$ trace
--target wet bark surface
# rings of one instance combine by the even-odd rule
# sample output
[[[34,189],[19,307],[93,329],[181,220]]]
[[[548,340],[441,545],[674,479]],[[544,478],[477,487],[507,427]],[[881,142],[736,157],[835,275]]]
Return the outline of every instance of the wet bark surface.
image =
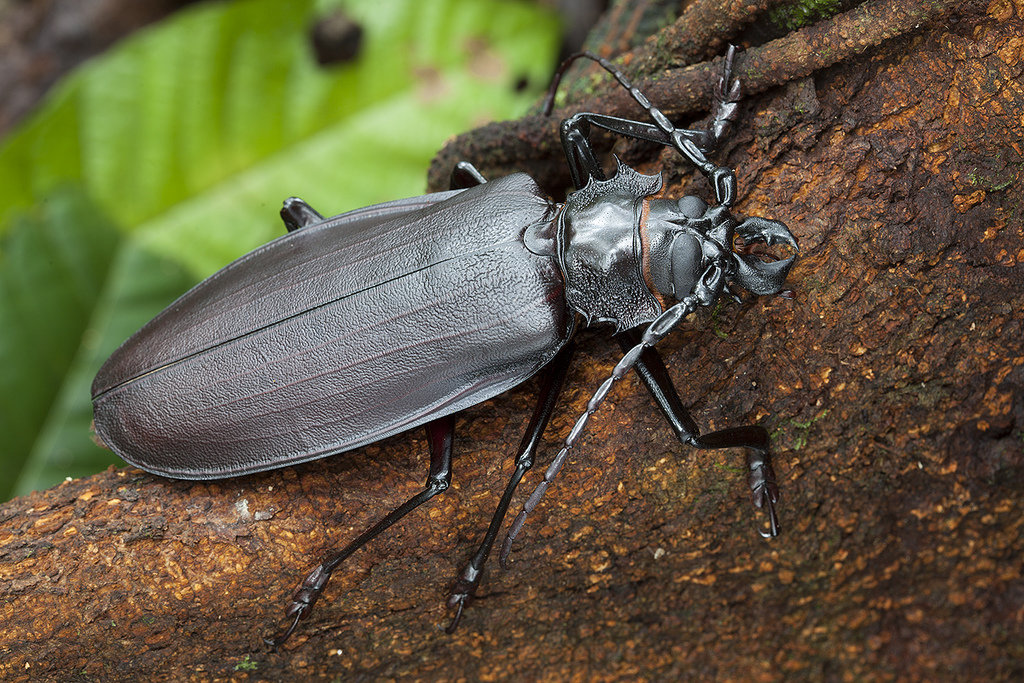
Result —
[[[801,257],[789,278],[793,297],[753,298],[694,316],[659,345],[682,395],[705,429],[759,422],[773,434],[783,533],[769,542],[756,535],[759,520],[747,501],[741,452],[703,453],[679,445],[638,383],[630,378],[615,389],[516,543],[509,573],[489,563],[480,596],[467,610],[457,633],[445,635],[447,591],[482,536],[532,408],[533,382],[464,413],[457,422],[454,486],[339,570],[314,612],[282,650],[270,653],[260,640],[282,625],[283,607],[318,555],[345,542],[421,487],[427,464],[425,440],[418,431],[311,465],[216,483],[174,482],[129,469],[113,470],[0,505],[0,674],[5,680],[166,678],[279,680],[290,678],[590,679],[1000,680],[1024,676],[1024,314],[1024,135],[1024,2],[965,3],[956,13],[859,56],[744,101],[735,134],[719,157],[739,172],[738,214],[782,219],[801,240]],[[587,333],[543,450],[549,456],[619,356],[602,329]],[[667,153],[641,164],[650,149],[628,146],[620,151],[645,171],[663,170],[670,194],[707,193],[706,184]],[[532,471],[516,500],[518,507],[541,475]]]

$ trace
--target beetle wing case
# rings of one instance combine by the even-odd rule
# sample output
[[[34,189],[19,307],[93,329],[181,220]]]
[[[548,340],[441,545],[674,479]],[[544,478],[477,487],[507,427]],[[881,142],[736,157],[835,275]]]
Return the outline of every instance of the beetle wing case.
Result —
[[[126,461],[157,474],[188,479],[212,479],[281,467],[361,446],[486,400],[526,380],[552,358],[570,337],[574,321],[564,306],[562,277],[555,256],[531,253],[522,242],[525,229],[553,219],[555,208],[527,175],[517,174],[462,191],[363,209],[296,230],[240,258],[186,293],[120,347],[100,370],[92,387],[97,435]]]

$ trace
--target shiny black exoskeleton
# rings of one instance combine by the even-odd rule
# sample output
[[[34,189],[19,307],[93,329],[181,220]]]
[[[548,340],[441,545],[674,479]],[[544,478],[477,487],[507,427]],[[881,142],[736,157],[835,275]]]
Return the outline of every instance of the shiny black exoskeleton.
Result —
[[[298,198],[288,199],[281,213],[289,233],[245,256],[193,288],[122,345],[99,371],[92,388],[97,435],[125,460],[153,473],[185,479],[216,479],[276,468],[346,451],[420,425],[427,425],[431,463],[425,488],[321,564],[305,579],[286,611],[293,623],[270,643],[281,644],[309,612],[340,562],[450,484],[454,412],[488,399],[540,373],[540,395],[515,460],[515,468],[480,546],[455,584],[451,598],[453,630],[472,596],[519,482],[530,468],[566,375],[578,326],[600,323],[612,324],[625,355],[594,394],[507,534],[500,560],[505,564],[511,544],[615,381],[634,367],[682,442],[700,448],[747,447],[753,503],[767,512],[768,536],[778,534],[777,491],[766,430],[756,426],[735,427],[703,435],[681,402],[654,345],[699,306],[711,306],[733,285],[761,295],[780,292],[794,257],[769,263],[733,250],[733,241],[797,244],[783,223],[759,218],[738,219],[729,212],[736,195],[735,173],[706,159],[734,118],[740,85],[730,77],[733,51],[729,50],[709,131],[679,130],[608,62],[585,53],[614,75],[650,115],[654,125],[595,113],[580,113],[562,122],[561,138],[576,189],[562,205],[547,199],[527,175],[517,174],[488,182],[468,163],[453,171],[453,190],[376,205],[326,219]],[[588,137],[591,126],[673,147],[711,180],[717,204],[709,206],[697,198],[659,199],[663,181],[620,164],[608,179],[594,156]]]

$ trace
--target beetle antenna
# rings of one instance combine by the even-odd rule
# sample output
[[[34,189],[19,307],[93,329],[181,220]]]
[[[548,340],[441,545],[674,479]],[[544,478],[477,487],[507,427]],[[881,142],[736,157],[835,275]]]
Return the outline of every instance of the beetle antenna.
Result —
[[[661,111],[649,101],[647,97],[627,79],[620,69],[609,61],[589,51],[581,51],[571,55],[563,61],[556,72],[543,103],[543,115],[550,115],[553,108],[554,100],[557,89],[566,71],[577,59],[585,58],[595,62],[614,77],[622,87],[626,89],[634,100],[647,112],[663,132],[668,133],[675,131],[675,127]]]
[[[613,369],[610,375],[592,395],[583,414],[579,417],[565,439],[562,447],[546,471],[543,479],[527,500],[513,522],[503,543],[499,558],[501,566],[507,569],[512,544],[525,523],[526,517],[539,503],[551,482],[557,475],[567,459],[569,453],[582,433],[588,420],[598,409],[606,397],[614,383],[629,372],[646,349],[652,347],[672,330],[675,326],[696,309],[700,302],[696,296],[690,295],[666,310],[648,326],[640,341],[625,354]]]
[[[553,77],[552,81],[544,100],[542,104],[542,116],[549,116],[553,109],[555,95],[562,79],[571,64],[581,57],[586,57],[595,60],[599,60],[600,58],[588,52],[584,51],[575,53],[566,58],[559,66]]]

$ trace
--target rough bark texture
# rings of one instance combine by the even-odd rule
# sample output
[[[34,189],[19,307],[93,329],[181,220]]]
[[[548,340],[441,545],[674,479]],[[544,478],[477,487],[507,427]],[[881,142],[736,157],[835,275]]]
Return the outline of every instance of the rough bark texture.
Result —
[[[51,85],[67,71],[84,60],[108,47],[121,37],[195,0],[149,0],[145,2],[126,2],[122,0],[33,0],[17,2],[0,2],[0,94],[0,135],[9,129],[34,106]]]
[[[383,678],[516,679],[995,680],[1024,677],[1024,229],[1024,85],[1024,1],[965,4],[943,22],[746,102],[723,159],[738,170],[742,194],[737,213],[782,219],[802,241],[802,257],[789,278],[794,298],[748,299],[693,318],[660,346],[680,389],[708,428],[760,422],[774,434],[783,534],[770,542],[758,538],[745,493],[741,453],[698,453],[678,445],[647,397],[632,380],[615,390],[516,544],[511,573],[488,564],[484,587],[455,635],[444,635],[446,591],[482,534],[530,411],[533,383],[466,412],[458,422],[455,488],[351,560],[289,644],[269,653],[259,640],[279,626],[283,605],[318,553],[345,541],[420,487],[426,468],[425,441],[414,432],[317,464],[212,484],[175,483],[125,468],[0,505],[0,677],[9,680]],[[548,435],[549,455],[618,356],[599,330],[582,338],[583,351]],[[708,190],[668,153],[645,168],[664,169],[672,194]],[[531,472],[518,503],[540,475]]]
[[[742,91],[748,96],[803,78],[867,50],[893,37],[906,34],[922,24],[943,16],[951,9],[961,5],[961,0],[872,0],[827,22],[808,27],[739,54],[734,65],[734,73],[742,79]],[[544,185],[554,187],[566,184],[567,170],[553,161],[563,156],[558,134],[560,119],[581,110],[578,102],[548,116],[536,115],[509,122],[496,122],[457,137],[445,145],[435,158],[429,172],[429,185],[435,190],[446,189],[451,168],[461,159],[473,159],[485,174],[498,175],[510,168],[526,169]],[[625,56],[620,61],[632,65],[635,60],[640,71],[630,80],[666,114],[675,117],[707,109],[722,71],[722,58],[667,71],[658,71],[659,63],[648,58],[653,40],[638,51]],[[630,118],[640,115],[641,110],[628,92],[604,73],[604,84],[594,91],[585,106],[586,110]],[[662,33],[681,33],[677,23]],[[576,88],[569,94],[577,96],[587,88]],[[595,144],[601,144],[601,134],[595,132]]]
[[[746,25],[773,8],[786,4],[787,0],[695,0],[687,5],[677,21],[671,26],[648,39],[643,47],[635,52],[631,59],[631,65],[643,73],[650,74],[672,65],[686,65],[722,53],[730,40]]]

